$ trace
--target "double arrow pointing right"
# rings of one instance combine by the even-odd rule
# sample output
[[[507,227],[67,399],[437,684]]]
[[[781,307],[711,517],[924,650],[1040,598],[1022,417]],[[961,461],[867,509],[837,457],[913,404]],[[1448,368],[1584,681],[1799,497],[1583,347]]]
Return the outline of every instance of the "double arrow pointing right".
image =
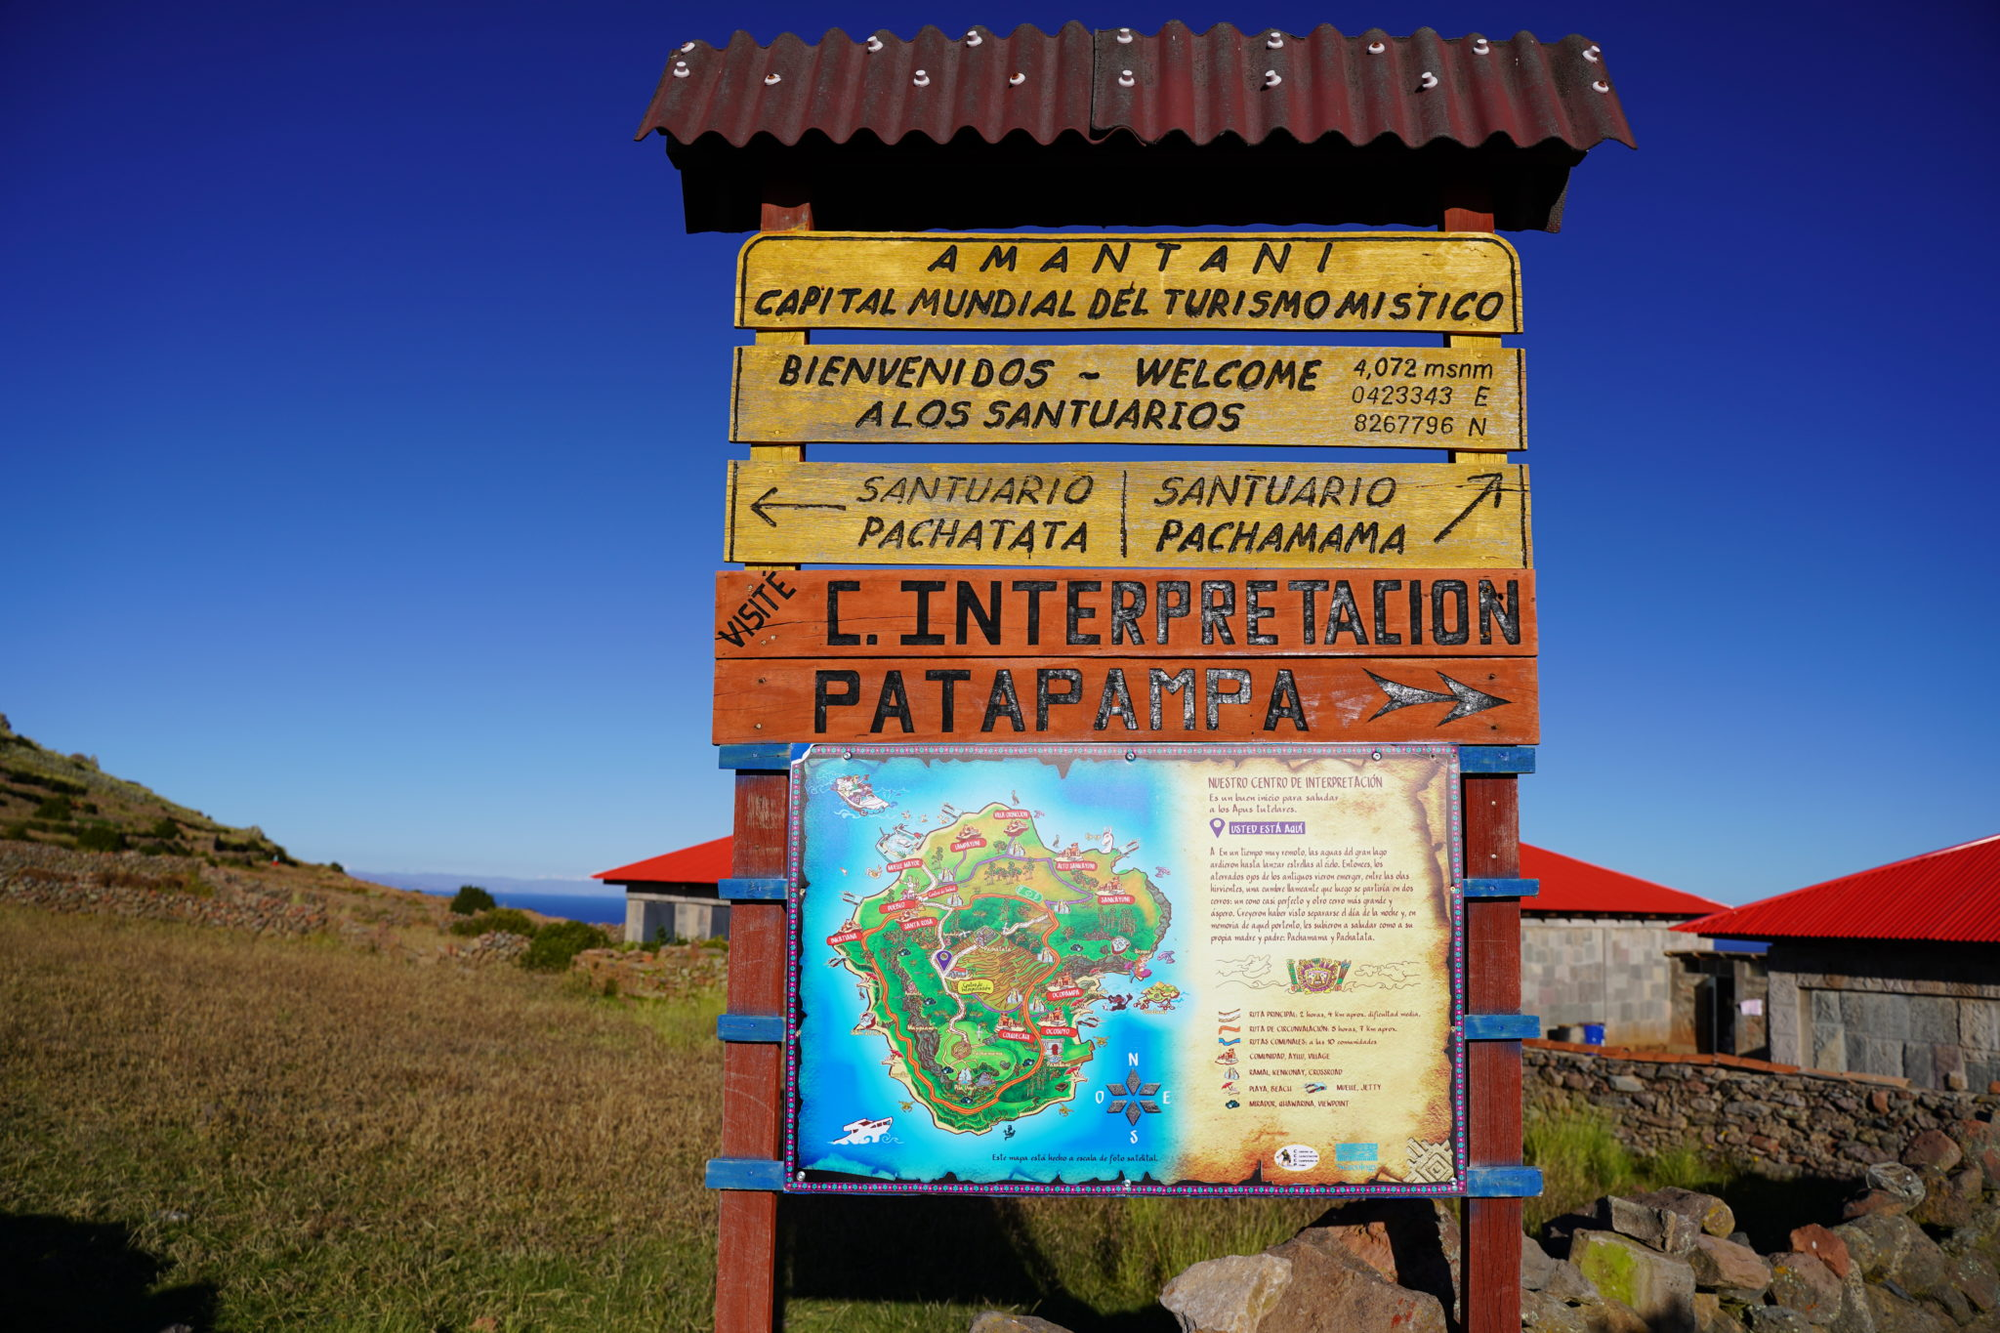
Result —
[[[1373,721],[1399,709],[1422,704],[1451,702],[1455,706],[1438,722],[1439,726],[1492,708],[1508,704],[1511,700],[1485,693],[1462,683],[1441,672],[1437,673],[1450,693],[1409,686],[1386,678],[1372,671],[1366,671],[1388,697],[1388,701],[1368,720]]]

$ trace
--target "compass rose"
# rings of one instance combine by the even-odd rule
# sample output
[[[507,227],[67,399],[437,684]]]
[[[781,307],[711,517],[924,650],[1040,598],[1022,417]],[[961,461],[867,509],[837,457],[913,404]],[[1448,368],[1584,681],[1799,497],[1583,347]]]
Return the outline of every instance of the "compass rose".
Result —
[[[1142,1083],[1140,1071],[1135,1067],[1130,1070],[1124,1083],[1112,1083],[1106,1088],[1112,1099],[1106,1106],[1109,1114],[1123,1114],[1135,1127],[1143,1114],[1159,1114],[1162,1108],[1153,1099],[1159,1092],[1162,1085],[1158,1082]]]

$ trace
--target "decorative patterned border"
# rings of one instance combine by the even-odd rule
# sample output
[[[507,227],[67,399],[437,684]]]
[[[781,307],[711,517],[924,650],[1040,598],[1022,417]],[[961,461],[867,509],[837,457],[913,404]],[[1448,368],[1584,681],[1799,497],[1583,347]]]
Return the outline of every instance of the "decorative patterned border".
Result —
[[[1452,744],[1288,744],[1248,743],[1086,744],[932,744],[928,745],[814,744],[792,763],[789,778],[787,848],[787,954],[783,1176],[785,1193],[986,1195],[993,1196],[1064,1195],[1217,1197],[1453,1197],[1465,1195],[1468,1160],[1466,1063],[1463,1024],[1465,997],[1465,938],[1462,787],[1455,783],[1449,797],[1452,1022],[1451,1039],[1454,1179],[1445,1182],[1344,1185],[1223,1185],[1139,1183],[1128,1180],[1070,1185],[1026,1182],[911,1182],[813,1178],[798,1166],[798,1030],[803,878],[803,767],[819,751],[838,752],[842,758],[1013,758],[1069,756],[1099,759],[1122,754],[1129,762],[1143,758],[1314,757],[1383,756],[1401,754],[1447,755],[1462,781],[1459,746]]]

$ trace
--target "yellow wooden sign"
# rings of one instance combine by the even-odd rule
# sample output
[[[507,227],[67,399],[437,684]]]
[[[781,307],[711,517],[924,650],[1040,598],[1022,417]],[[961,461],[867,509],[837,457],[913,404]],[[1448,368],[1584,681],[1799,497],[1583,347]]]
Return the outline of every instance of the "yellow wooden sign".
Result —
[[[762,232],[744,245],[738,262],[737,325],[745,328],[1358,330],[1464,334],[1518,333],[1522,329],[1518,255],[1511,245],[1490,233],[1403,232],[911,234],[820,232]]]
[[[1164,445],[1331,445],[1504,451],[1524,449],[1522,350],[1485,344],[1432,349],[1317,346],[753,346],[736,348],[730,439],[748,443],[788,442]]]
[[[1453,567],[1531,567],[1529,479],[1526,466],[1500,463],[1311,465],[1234,462],[989,464],[769,463],[732,461],[726,494],[724,559],[754,564],[969,565],[1154,568]]]

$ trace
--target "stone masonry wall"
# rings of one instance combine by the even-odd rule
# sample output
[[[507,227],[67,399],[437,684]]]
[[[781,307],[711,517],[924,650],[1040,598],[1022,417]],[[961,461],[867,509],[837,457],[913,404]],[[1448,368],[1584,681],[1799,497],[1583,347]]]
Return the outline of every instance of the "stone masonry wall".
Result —
[[[1666,1044],[1673,1039],[1673,974],[1676,966],[1668,952],[1704,946],[1707,942],[1669,929],[1673,920],[1547,916],[1524,911],[1522,923],[1522,1012],[1538,1015],[1544,1032],[1558,1026],[1600,1022],[1607,1027],[1607,1040],[1619,1044]]]
[[[183,857],[76,851],[20,841],[0,841],[0,900],[60,912],[84,912],[232,927],[270,935],[295,936],[326,929],[330,920],[324,905],[305,896],[272,889],[250,876]]]
[[[1768,956],[1771,1057],[1825,1069],[1905,1077],[1918,1087],[1978,1090],[2000,1077],[2000,946],[1899,941],[1892,947],[1869,941],[1777,941]]]
[[[1645,1156],[1686,1143],[1780,1178],[1804,1174],[1857,1180],[1870,1164],[1895,1160],[1914,1133],[2000,1112],[2000,1094],[1903,1087],[1903,1080],[1854,1076],[1720,1056],[1682,1056],[1622,1051],[1595,1055],[1560,1043],[1532,1042],[1524,1046],[1524,1097],[1533,1114],[1597,1108],[1609,1113],[1615,1133],[1631,1151]]]

